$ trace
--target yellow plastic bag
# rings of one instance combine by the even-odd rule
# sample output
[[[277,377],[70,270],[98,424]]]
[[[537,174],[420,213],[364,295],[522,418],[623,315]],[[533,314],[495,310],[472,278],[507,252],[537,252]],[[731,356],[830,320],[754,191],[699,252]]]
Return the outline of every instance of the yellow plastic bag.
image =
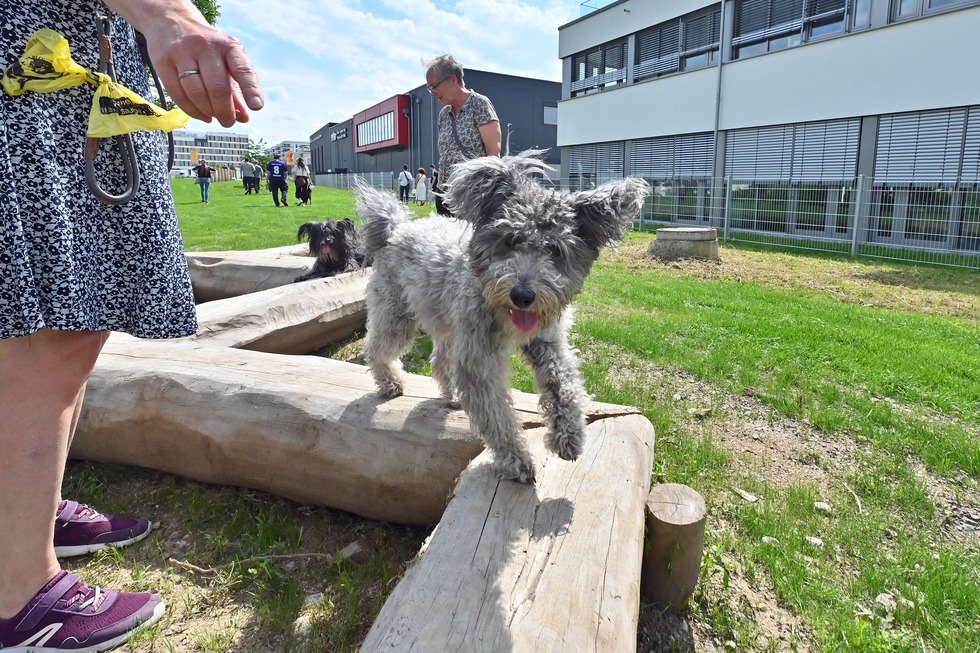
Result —
[[[68,42],[61,34],[49,29],[41,29],[34,33],[28,41],[23,56],[4,71],[3,88],[10,96],[17,96],[29,91],[41,93],[52,92],[88,83],[97,86],[93,99],[89,120],[87,135],[94,138],[105,138],[140,130],[157,130],[170,131],[185,125],[191,117],[178,108],[166,111],[112,80],[105,74],[86,70],[72,59]]]

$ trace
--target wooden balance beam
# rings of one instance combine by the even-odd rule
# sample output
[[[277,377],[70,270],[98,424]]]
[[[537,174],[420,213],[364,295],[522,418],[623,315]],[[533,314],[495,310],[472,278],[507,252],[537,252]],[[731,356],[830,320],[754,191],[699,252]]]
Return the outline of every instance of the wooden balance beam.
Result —
[[[483,448],[483,442],[471,432],[464,412],[444,408],[435,383],[428,377],[409,375],[405,396],[389,400],[379,397],[366,367],[318,357],[281,355],[218,347],[192,342],[151,342],[113,335],[106,344],[89,384],[71,454],[75,458],[150,467],[205,482],[260,489],[304,503],[335,507],[367,517],[396,523],[433,525],[438,522],[459,474]],[[528,428],[538,428],[537,395],[513,392],[517,411]],[[596,403],[590,415],[592,420],[634,409]]]
[[[361,651],[514,651],[600,653],[635,650],[639,602],[639,586],[644,534],[644,506],[649,490],[654,447],[653,426],[639,414],[600,418],[588,427],[589,435],[583,456],[571,463],[546,455],[542,444],[543,428],[529,434],[530,449],[539,469],[535,487],[499,480],[490,465],[491,455],[485,451],[471,463],[461,477],[444,516],[426,544],[419,560],[410,568],[385,603],[363,645]]]

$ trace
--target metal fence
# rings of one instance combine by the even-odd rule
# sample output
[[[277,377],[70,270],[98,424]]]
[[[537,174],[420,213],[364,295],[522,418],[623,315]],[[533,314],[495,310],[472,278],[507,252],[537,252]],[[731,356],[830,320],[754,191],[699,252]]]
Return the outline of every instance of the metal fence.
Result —
[[[387,172],[361,173],[356,175],[352,173],[332,174],[319,174],[315,176],[315,185],[319,186],[342,189],[346,190],[350,189],[355,177],[360,177],[370,185],[374,187],[397,191],[396,176],[394,172],[389,171]]]
[[[875,257],[980,270],[980,186],[973,184],[925,183],[886,183],[862,176],[852,181],[809,183],[742,181],[730,178],[650,180],[653,190],[636,222],[641,230],[659,225],[682,226],[709,226],[717,228],[724,241],[829,252],[854,257]],[[598,183],[572,179],[566,185],[574,189]]]
[[[639,229],[654,229],[658,226],[715,226],[722,241],[826,252],[852,257],[868,257],[907,261],[980,270],[980,184],[885,182],[862,176],[853,180],[838,182],[794,183],[714,178],[648,180],[653,190],[636,221]],[[576,175],[547,183],[573,190],[587,189],[621,178],[615,175]],[[317,185],[349,190],[354,174],[332,174],[316,176]],[[395,172],[360,174],[371,185],[397,192]]]

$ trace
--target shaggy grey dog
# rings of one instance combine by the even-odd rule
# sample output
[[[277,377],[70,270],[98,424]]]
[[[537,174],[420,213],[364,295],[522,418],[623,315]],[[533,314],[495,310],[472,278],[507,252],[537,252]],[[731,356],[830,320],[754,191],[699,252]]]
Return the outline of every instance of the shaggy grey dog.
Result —
[[[540,395],[539,406],[548,426],[547,447],[565,460],[575,460],[583,450],[588,395],[584,389],[577,359],[566,338],[572,323],[571,303],[603,246],[620,239],[639,211],[650,187],[641,179],[627,179],[582,192],[554,191],[533,179],[548,169],[537,157],[537,151],[511,157],[474,159],[458,166],[445,199],[458,220],[435,216],[414,220],[393,195],[356,183],[357,211],[362,220],[361,246],[374,271],[367,288],[367,361],[380,393],[393,398],[403,393],[400,357],[411,348],[420,325],[432,338],[431,370],[447,406],[464,408],[472,425],[495,455],[495,468],[505,478],[533,484],[535,473],[513,405],[508,381],[510,352],[518,348],[532,369]]]

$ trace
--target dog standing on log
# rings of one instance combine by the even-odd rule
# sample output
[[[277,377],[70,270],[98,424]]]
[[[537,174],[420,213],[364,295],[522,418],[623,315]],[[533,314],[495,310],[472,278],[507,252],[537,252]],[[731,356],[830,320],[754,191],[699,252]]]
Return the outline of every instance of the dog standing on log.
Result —
[[[300,225],[296,240],[301,241],[306,237],[309,242],[309,254],[317,259],[309,271],[295,278],[295,282],[305,281],[311,279],[331,276],[360,269],[363,263],[363,256],[359,253],[357,234],[353,220],[349,218],[337,221],[308,222]]]
[[[583,192],[552,191],[534,179],[548,170],[533,151],[510,157],[484,157],[459,164],[444,195],[457,220],[434,216],[414,221],[395,197],[357,182],[357,211],[363,222],[360,234],[362,249],[374,270],[367,288],[367,362],[379,391],[393,398],[404,393],[400,357],[411,348],[419,325],[432,339],[431,371],[447,406],[464,408],[474,429],[494,453],[494,467],[503,478],[533,484],[535,472],[512,401],[509,380],[509,355],[516,346],[532,369],[540,395],[539,406],[547,425],[546,447],[565,460],[575,460],[583,451],[588,395],[583,386],[577,358],[567,339],[574,315],[569,303],[579,292],[601,248],[621,238],[639,212],[650,187],[644,180],[630,178]]]

